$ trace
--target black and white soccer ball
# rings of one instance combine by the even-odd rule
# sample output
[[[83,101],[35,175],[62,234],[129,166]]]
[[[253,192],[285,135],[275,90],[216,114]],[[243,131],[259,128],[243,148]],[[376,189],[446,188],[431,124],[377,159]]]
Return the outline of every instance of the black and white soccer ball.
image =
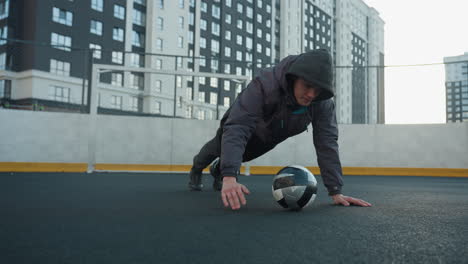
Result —
[[[297,165],[291,165],[280,170],[273,179],[272,190],[273,196],[278,204],[285,208],[295,210],[299,210],[309,205],[315,200],[317,192],[317,181],[313,174],[305,167]]]

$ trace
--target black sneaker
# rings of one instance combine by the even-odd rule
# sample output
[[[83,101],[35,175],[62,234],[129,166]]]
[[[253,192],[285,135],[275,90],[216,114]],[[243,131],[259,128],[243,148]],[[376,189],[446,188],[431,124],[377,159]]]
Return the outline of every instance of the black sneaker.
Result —
[[[213,189],[216,191],[221,191],[222,187],[222,179],[219,166],[219,158],[217,158],[212,164],[210,167],[210,173],[213,177],[214,178],[213,185]]]
[[[202,172],[196,172],[192,170],[191,169],[189,176],[190,181],[189,182],[188,186],[191,191],[201,191],[203,187],[202,180]]]

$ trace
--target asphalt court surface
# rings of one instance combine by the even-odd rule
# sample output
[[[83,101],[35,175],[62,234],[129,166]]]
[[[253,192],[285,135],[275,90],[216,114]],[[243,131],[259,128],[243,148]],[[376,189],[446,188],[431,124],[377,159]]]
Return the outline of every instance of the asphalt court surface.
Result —
[[[317,199],[310,207],[298,212],[287,211],[276,204],[271,193],[271,175],[240,177],[239,180],[249,188],[252,194],[247,197],[247,206],[236,212],[223,207],[219,194],[211,190],[212,176],[204,176],[205,189],[201,192],[187,191],[188,176],[183,174],[113,173],[0,173],[0,263],[267,263],[468,263],[468,178],[381,176],[345,176],[344,194],[364,199],[374,204],[371,208],[333,206],[320,179]]]

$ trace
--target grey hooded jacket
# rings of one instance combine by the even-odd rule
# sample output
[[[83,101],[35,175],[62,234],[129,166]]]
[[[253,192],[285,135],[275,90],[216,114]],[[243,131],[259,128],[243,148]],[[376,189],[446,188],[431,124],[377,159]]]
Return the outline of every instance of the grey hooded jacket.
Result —
[[[274,67],[265,69],[255,77],[236,99],[221,120],[222,133],[220,167],[222,176],[237,176],[242,162],[254,159],[274,148],[276,145],[290,137],[304,132],[309,124],[312,123],[313,133],[313,140],[323,181],[330,195],[339,194],[343,185],[342,172],[338,149],[338,129],[335,115],[334,102],[331,98],[334,94],[332,83],[332,67],[330,55],[324,49],[293,56],[288,56]],[[300,77],[318,86],[324,90],[308,107],[302,107],[296,103],[293,92],[293,77]]]

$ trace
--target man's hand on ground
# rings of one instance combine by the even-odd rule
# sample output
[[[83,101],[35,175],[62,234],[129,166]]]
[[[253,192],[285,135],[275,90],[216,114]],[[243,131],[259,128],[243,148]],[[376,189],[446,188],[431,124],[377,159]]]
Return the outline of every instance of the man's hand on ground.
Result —
[[[341,194],[336,194],[338,195],[333,195],[332,198],[334,202],[334,204],[339,205],[349,206],[351,204],[365,207],[369,207],[372,206],[371,204],[363,200],[355,198],[349,196],[345,196]]]
[[[244,185],[237,183],[236,178],[234,177],[223,177],[223,183],[221,192],[221,196],[225,207],[229,207],[230,206],[232,210],[238,210],[241,206],[246,204],[246,200],[244,194],[250,194],[250,192]]]

